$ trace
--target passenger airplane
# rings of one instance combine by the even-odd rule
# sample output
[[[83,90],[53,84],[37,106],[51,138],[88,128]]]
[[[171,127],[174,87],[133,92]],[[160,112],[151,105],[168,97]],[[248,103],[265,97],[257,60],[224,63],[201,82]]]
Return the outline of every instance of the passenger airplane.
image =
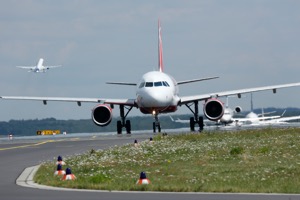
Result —
[[[214,123],[211,122],[213,121],[204,119],[204,124],[209,125],[227,125],[233,123],[235,120],[236,119],[232,116],[236,113],[240,113],[242,110],[243,109],[239,106],[237,106],[233,109],[231,109],[228,105],[228,96],[226,99],[226,105],[224,109],[224,113],[222,117],[218,120],[213,122],[216,122]],[[192,123],[193,119],[188,120],[184,119],[178,119],[180,118],[175,119],[174,120],[172,116],[170,116],[171,121],[181,123]]]
[[[254,123],[265,120],[270,120],[279,118],[282,117],[278,115],[274,116],[264,116],[273,112],[265,113],[264,113],[262,109],[262,114],[257,114],[253,112],[253,103],[252,92],[251,94],[251,112],[247,114],[245,118],[237,118],[233,117],[234,114],[242,111],[242,108],[239,106],[235,107],[235,108],[233,111],[228,105],[228,98],[227,96],[226,102],[226,106],[223,117],[220,119],[220,123],[226,125],[235,122],[236,125],[247,122],[248,123]]]
[[[267,90],[271,90],[276,94],[277,89],[298,86],[300,86],[300,82],[287,84],[269,86],[219,92],[189,96],[179,96],[178,89],[178,85],[207,80],[216,78],[218,77],[212,77],[182,81],[176,82],[174,78],[168,74],[164,73],[162,41],[160,21],[158,21],[158,71],[151,71],[143,75],[139,83],[111,82],[107,84],[113,84],[133,86],[137,86],[136,93],[136,97],[131,99],[119,99],[97,98],[81,98],[47,97],[10,96],[1,96],[0,99],[13,100],[32,100],[41,101],[46,105],[48,101],[53,101],[76,102],[80,106],[82,102],[96,103],[99,104],[95,106],[92,111],[92,119],[95,124],[99,126],[106,126],[112,121],[112,111],[114,105],[118,105],[120,109],[120,114],[121,120],[117,121],[117,131],[120,135],[124,126],[128,134],[131,133],[131,122],[125,119],[133,107],[140,109],[141,112],[145,114],[152,114],[155,120],[153,123],[153,132],[161,131],[161,127],[157,116],[162,113],[168,113],[175,112],[179,106],[186,105],[194,115],[190,120],[190,128],[193,132],[195,129],[195,124],[199,124],[199,131],[203,130],[203,117],[199,117],[199,111],[198,107],[199,101],[204,101],[203,110],[206,117],[212,121],[218,121],[224,114],[225,107],[223,103],[217,98],[232,95],[236,95],[240,98],[243,93],[257,92]],[[127,109],[125,114],[125,108]]]
[[[29,69],[28,73],[29,72],[33,72],[37,73],[41,72],[45,72],[51,68],[61,67],[61,65],[53,66],[45,66],[43,65],[44,59],[42,58],[40,58],[36,66],[16,66],[16,67],[24,69]]]
[[[251,112],[247,114],[244,118],[238,118],[234,117],[234,114],[240,113],[243,109],[239,106],[237,106],[233,109],[229,107],[228,102],[228,95],[226,98],[226,105],[225,107],[223,116],[217,121],[213,124],[211,125],[231,125],[236,126],[244,124],[255,124],[261,121],[276,119],[282,117],[278,115],[274,116],[264,116],[273,112],[258,114],[257,114],[253,112],[253,108],[252,93],[251,94]],[[190,121],[191,120],[174,119],[170,116],[171,120],[175,122],[182,123],[189,123]],[[205,124],[206,124],[210,123],[206,120],[204,120]]]

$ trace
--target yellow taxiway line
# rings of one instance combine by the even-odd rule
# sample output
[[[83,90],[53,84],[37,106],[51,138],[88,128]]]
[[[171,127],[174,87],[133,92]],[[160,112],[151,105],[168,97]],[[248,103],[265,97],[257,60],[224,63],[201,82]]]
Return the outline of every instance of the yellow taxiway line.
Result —
[[[48,140],[46,141],[45,141],[38,143],[31,144],[19,146],[10,147],[6,148],[0,148],[0,151],[7,150],[16,149],[20,148],[24,148],[29,147],[36,146],[44,144],[51,142],[53,142],[56,140]]]

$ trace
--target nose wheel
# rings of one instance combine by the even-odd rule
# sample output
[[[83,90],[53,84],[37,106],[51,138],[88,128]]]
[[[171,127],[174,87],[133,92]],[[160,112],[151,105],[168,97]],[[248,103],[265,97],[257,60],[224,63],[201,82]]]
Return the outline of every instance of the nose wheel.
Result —
[[[157,122],[153,122],[153,132],[156,133],[156,127],[159,133],[160,131],[161,133],[161,129],[159,121],[157,124]]]
[[[155,122],[153,122],[153,133],[157,133],[156,132],[157,129],[159,133],[161,132],[161,128],[160,123],[158,119],[158,114],[154,113],[156,114],[154,114]]]

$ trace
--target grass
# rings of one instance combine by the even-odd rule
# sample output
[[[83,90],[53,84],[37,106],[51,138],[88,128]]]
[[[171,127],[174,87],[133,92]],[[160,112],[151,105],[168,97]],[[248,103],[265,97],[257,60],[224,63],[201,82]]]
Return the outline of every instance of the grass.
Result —
[[[123,146],[116,146],[106,150],[91,150],[82,155],[73,156],[65,159],[66,164],[78,178],[74,181],[62,181],[61,178],[53,175],[56,169],[55,161],[43,163],[34,178],[37,183],[41,184],[62,187],[110,190],[145,191],[210,192],[292,193],[300,193],[300,128],[277,129],[267,128],[268,129],[227,132],[206,132],[199,134],[190,133],[173,136],[156,136],[153,143],[146,141],[140,142],[138,148],[131,144]],[[149,185],[135,185],[141,171],[145,171],[151,182]]]

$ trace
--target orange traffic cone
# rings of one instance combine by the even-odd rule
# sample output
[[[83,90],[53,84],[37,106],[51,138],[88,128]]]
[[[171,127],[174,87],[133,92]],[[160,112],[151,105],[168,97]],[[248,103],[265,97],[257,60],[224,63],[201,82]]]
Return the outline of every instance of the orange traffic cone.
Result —
[[[66,173],[63,177],[62,180],[75,180],[76,178],[76,176],[75,175],[71,173],[71,169],[69,168],[66,169]]]
[[[141,172],[140,174],[140,178],[137,182],[136,184],[142,185],[143,184],[150,184],[150,180],[146,177],[146,173],[145,172]]]
[[[67,173],[63,170],[62,169],[62,165],[60,164],[57,165],[57,169],[54,174],[55,175],[64,175]]]

